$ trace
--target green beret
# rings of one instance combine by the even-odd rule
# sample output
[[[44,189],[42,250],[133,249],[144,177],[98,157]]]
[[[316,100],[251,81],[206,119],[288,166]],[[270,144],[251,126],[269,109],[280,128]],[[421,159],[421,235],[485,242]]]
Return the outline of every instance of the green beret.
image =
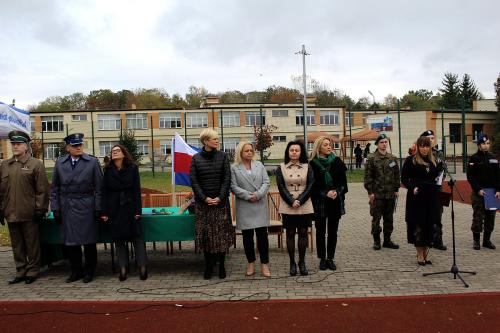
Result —
[[[377,145],[379,141],[384,139],[388,139],[388,136],[385,134],[380,134],[375,141],[376,146]]]

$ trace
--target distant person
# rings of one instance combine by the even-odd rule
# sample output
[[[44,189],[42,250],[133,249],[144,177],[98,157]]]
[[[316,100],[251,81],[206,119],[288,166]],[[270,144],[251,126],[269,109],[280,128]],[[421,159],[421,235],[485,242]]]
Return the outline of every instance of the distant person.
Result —
[[[203,251],[205,259],[204,279],[211,279],[216,259],[219,263],[219,279],[226,279],[225,256],[229,249],[234,243],[235,233],[231,220],[231,212],[229,200],[231,185],[231,171],[229,159],[229,155],[218,149],[219,143],[219,134],[214,130],[209,128],[202,131],[199,139],[203,146],[202,151],[193,156],[190,168],[190,179],[195,198],[196,230],[196,246]]]
[[[361,165],[363,161],[363,151],[361,148],[359,142],[354,150],[355,157],[356,169],[362,168],[361,167]]]
[[[3,161],[0,168],[1,183],[0,188],[0,224],[4,225],[6,219],[10,236],[16,270],[16,276],[7,283],[14,284],[24,282],[31,285],[37,278],[40,272],[41,260],[39,225],[43,220],[47,211],[49,202],[49,188],[47,176],[42,162],[30,155],[29,150],[30,136],[22,131],[12,131],[8,134],[11,144],[13,156],[9,159]]]
[[[490,146],[489,137],[485,134],[480,134],[477,141],[478,151],[469,158],[467,172],[467,179],[472,189],[471,196],[473,211],[473,216],[471,229],[473,234],[473,248],[480,251],[480,236],[484,225],[483,247],[494,249],[497,247],[491,242],[491,237],[494,227],[496,210],[487,210],[484,203],[485,189],[493,189],[495,193],[495,198],[500,198],[500,174],[499,163],[495,156],[489,152]]]
[[[255,253],[254,234],[256,235],[258,252],[259,252],[261,267],[261,274],[265,277],[270,277],[269,260],[268,226],[270,225],[268,202],[267,196],[270,184],[269,178],[266,169],[262,163],[254,160],[254,149],[252,144],[245,141],[241,141],[236,148],[235,157],[235,162],[231,168],[231,189],[235,196],[236,214],[236,228],[242,232],[244,249],[248,263],[245,275],[250,276],[254,275],[256,258]]]
[[[124,282],[127,278],[127,269],[129,262],[127,246],[126,242],[133,244],[135,251],[135,258],[139,267],[141,280],[146,280],[148,276],[146,267],[147,259],[145,244],[141,237],[141,218],[142,210],[140,178],[138,168],[130,154],[124,146],[117,144],[112,147],[109,160],[104,169],[101,215],[102,221],[111,223],[111,235],[116,244],[119,265],[120,269],[119,280]]]
[[[422,136],[417,140],[416,148],[417,146],[416,154],[411,156],[407,157],[403,165],[401,179],[407,190],[406,210],[405,215],[407,226],[408,243],[413,244],[417,251],[417,261],[419,265],[429,265],[433,263],[429,260],[429,250],[432,245],[435,221],[438,217],[439,209],[439,178],[444,168],[441,161],[440,163],[432,153],[432,144],[430,138]]]
[[[345,195],[348,191],[346,172],[347,169],[341,158],[332,153],[332,143],[328,137],[324,136],[320,136],[315,141],[311,155],[310,165],[313,171],[314,177],[314,182],[311,194],[314,210],[314,214],[317,245],[317,255],[320,260],[319,267],[320,270],[336,270],[335,257],[337,242],[337,235],[339,223],[341,216],[345,214]],[[327,234],[327,245],[325,239]]]
[[[97,264],[97,252],[96,243],[98,239],[99,230],[98,219],[100,219],[102,197],[101,199],[103,174],[99,161],[96,157],[84,153],[83,142],[84,135],[80,133],[74,133],[64,138],[68,154],[59,157],[56,161],[53,172],[51,188],[51,198],[50,205],[56,222],[61,224],[61,238],[66,247],[72,272],[65,282],[70,283],[83,279],[84,284],[91,282],[94,278],[95,269]],[[82,263],[82,245],[84,249],[85,264]]]
[[[311,227],[312,217],[314,212],[311,197],[311,193],[314,181],[313,169],[309,167],[306,149],[302,142],[298,141],[290,141],[287,145],[285,152],[284,161],[276,170],[276,180],[278,188],[282,201],[279,208],[283,221],[283,225],[286,230],[286,241],[290,262],[290,275],[293,276],[297,275],[297,265],[295,259],[295,234],[298,233],[299,270],[301,275],[308,275],[308,270],[305,261],[305,257],[308,241],[307,237],[308,233],[308,228]]]
[[[372,217],[371,233],[374,239],[373,250],[381,250],[381,243],[380,234],[382,230],[380,226],[380,221],[383,217],[383,232],[384,238],[383,247],[393,249],[398,249],[399,245],[395,243],[390,239],[394,229],[393,222],[393,217],[396,201],[399,195],[400,179],[399,166],[396,157],[388,152],[389,138],[384,133],[378,136],[375,142],[377,149],[373,154],[369,155],[365,168],[364,181],[364,186],[368,193],[370,208],[370,214]]]
[[[368,142],[365,147],[363,151],[363,156],[365,164],[366,163],[368,156],[370,153],[370,149],[371,143]]]

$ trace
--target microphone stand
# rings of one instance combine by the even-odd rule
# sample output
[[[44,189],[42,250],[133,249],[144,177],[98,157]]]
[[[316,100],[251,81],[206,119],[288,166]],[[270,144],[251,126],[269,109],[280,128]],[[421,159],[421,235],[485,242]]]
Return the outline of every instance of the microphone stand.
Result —
[[[446,274],[449,273],[453,274],[454,279],[459,278],[463,283],[465,288],[468,288],[469,286],[464,280],[459,273],[463,273],[467,274],[476,275],[476,271],[460,271],[457,265],[456,260],[456,251],[455,228],[455,221],[454,202],[453,198],[455,181],[450,173],[449,173],[446,161],[443,160],[445,174],[450,177],[448,184],[451,190],[451,210],[452,232],[452,236],[453,258],[453,263],[451,268],[449,271],[445,271],[429,273],[423,273],[423,276]],[[463,198],[459,192],[460,196],[463,201]]]

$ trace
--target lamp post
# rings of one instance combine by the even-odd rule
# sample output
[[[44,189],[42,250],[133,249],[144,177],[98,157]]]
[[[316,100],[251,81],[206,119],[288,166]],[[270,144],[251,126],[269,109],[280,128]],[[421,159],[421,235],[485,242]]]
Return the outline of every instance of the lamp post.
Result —
[[[375,99],[374,94],[370,91],[372,90],[368,90],[368,92],[372,97],[373,101],[373,105],[375,105]]]
[[[306,52],[305,45],[302,45],[302,47],[301,51],[296,52],[295,54],[300,54],[302,55],[303,67],[303,126],[304,140],[306,152],[308,150],[307,129],[307,102],[306,81],[306,73],[305,56],[310,54]]]

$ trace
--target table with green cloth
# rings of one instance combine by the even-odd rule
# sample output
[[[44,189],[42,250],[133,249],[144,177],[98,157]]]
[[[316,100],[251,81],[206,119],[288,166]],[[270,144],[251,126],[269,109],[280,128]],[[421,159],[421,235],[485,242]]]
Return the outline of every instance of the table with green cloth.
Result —
[[[141,223],[142,237],[145,242],[156,242],[163,241],[167,242],[195,240],[195,215],[188,212],[187,210],[181,214],[177,214],[179,207],[157,207],[153,208],[142,208]],[[55,222],[51,212],[46,221],[40,224],[40,236],[42,245],[58,245],[62,244],[60,232],[60,225]],[[98,243],[112,243],[113,241],[111,236],[110,223],[100,221],[99,228]],[[114,271],[114,251],[112,251],[112,262]],[[44,262],[51,261],[45,257]],[[160,214],[167,211],[170,214]],[[155,215],[153,209],[157,212]]]

